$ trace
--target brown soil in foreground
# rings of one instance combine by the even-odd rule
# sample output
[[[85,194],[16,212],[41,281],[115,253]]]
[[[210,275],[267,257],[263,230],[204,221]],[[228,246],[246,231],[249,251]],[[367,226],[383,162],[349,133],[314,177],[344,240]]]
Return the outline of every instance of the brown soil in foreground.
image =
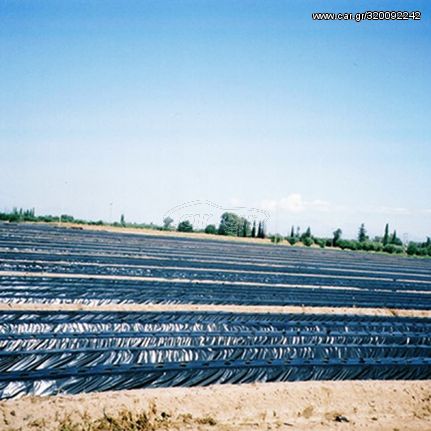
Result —
[[[319,430],[431,430],[431,381],[356,381],[318,382],[307,382],[269,383],[234,385],[216,385],[207,387],[191,388],[150,389],[86,394],[73,396],[28,397],[0,402],[0,430],[71,431],[133,430],[137,431],[160,430]]]

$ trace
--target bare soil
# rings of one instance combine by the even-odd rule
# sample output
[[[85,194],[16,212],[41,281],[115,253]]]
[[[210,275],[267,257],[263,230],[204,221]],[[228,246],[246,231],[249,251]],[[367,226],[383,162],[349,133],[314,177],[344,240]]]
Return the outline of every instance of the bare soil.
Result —
[[[423,431],[431,430],[431,381],[313,381],[307,382],[269,383],[234,385],[216,385],[207,387],[189,388],[151,389],[85,394],[73,396],[28,397],[0,402],[0,430],[64,431],[141,430],[241,430],[413,430]]]

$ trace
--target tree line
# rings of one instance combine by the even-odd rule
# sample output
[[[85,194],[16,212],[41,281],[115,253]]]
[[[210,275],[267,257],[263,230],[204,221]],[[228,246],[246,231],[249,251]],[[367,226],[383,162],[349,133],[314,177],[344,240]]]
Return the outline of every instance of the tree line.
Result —
[[[301,233],[300,227],[291,226],[289,235],[285,237],[279,234],[268,235],[273,244],[287,243],[293,246],[297,245],[325,247],[335,247],[350,250],[359,250],[399,254],[406,253],[412,256],[431,256],[431,238],[427,237],[426,242],[411,242],[404,244],[398,236],[396,230],[390,231],[389,224],[386,224],[382,235],[370,239],[364,224],[360,224],[356,239],[343,239],[343,231],[339,228],[335,230],[330,238],[324,238],[313,235],[310,227]],[[245,218],[231,212],[226,212],[221,215],[219,225],[209,224],[202,230],[195,230],[190,220],[182,220],[176,228],[180,232],[198,232],[216,235],[256,238],[264,239],[268,237],[265,220],[251,222]],[[164,218],[162,227],[152,223],[131,223],[126,221],[123,213],[119,222],[107,223],[101,220],[95,221],[89,221],[75,218],[71,215],[63,214],[59,216],[47,215],[36,215],[34,209],[15,208],[10,212],[0,212],[0,221],[17,222],[66,222],[78,224],[102,225],[163,230],[171,231],[175,229],[173,219],[169,217]]]
[[[342,236],[343,232],[340,228],[336,229],[331,238],[319,238],[311,234],[311,229],[307,228],[306,232],[299,236],[299,227],[295,233],[294,227],[292,227],[290,236],[285,239],[292,245],[298,242],[302,242],[303,245],[310,246],[314,244],[321,247],[337,247],[343,249],[356,250],[375,251],[391,253],[404,253],[404,247],[401,240],[397,235],[396,229],[391,234],[387,223],[385,227],[383,237],[374,237],[374,239],[370,239],[364,224],[361,224],[358,230],[357,239],[343,239]]]
[[[226,212],[221,215],[221,218],[218,227],[214,224],[207,225],[203,231],[205,233],[210,234],[241,237],[261,238],[262,239],[266,238],[266,227],[264,221],[255,221],[251,222],[245,218],[231,212]],[[194,230],[192,225],[189,220],[185,220],[178,223],[177,231],[182,232],[193,232]],[[173,222],[172,218],[168,217],[164,219],[164,229],[170,229]]]
[[[343,249],[382,252],[393,254],[404,254],[422,256],[431,256],[431,240],[429,236],[425,242],[410,242],[405,246],[399,237],[396,230],[390,231],[389,224],[385,225],[384,231],[382,236],[377,236],[371,239],[368,234],[365,225],[362,223],[359,227],[356,239],[344,239],[342,230],[339,228],[334,231],[332,237],[328,238],[324,238],[313,235],[309,226],[302,234],[299,227],[292,226],[289,235],[285,237],[279,234],[274,234],[269,236],[271,242],[278,244],[285,242],[291,245],[317,246],[322,248],[329,247],[335,247]],[[208,225],[204,231],[205,233],[223,235],[242,237],[265,238],[267,237],[265,224],[264,221],[254,222],[251,224],[248,220],[233,213],[223,213],[218,228],[213,224]],[[177,230],[183,232],[193,232],[193,227],[189,221],[186,220],[179,223]]]

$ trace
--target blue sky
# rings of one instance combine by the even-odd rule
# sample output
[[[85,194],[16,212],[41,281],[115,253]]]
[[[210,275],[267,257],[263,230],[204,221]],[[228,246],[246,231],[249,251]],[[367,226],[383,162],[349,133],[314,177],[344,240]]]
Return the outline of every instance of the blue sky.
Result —
[[[123,212],[127,220],[160,222],[171,208],[189,201],[210,201],[222,208],[256,208],[268,211],[270,230],[286,233],[292,224],[312,227],[317,234],[328,235],[339,225],[348,237],[355,235],[359,224],[364,221],[371,235],[380,234],[386,221],[400,233],[417,240],[431,234],[431,46],[430,7],[427,1],[146,1],[0,1],[0,211],[14,206],[35,207],[37,213],[69,213],[86,218],[118,219]],[[310,20],[312,11],[356,12],[376,10],[421,10],[422,21],[318,22]]]

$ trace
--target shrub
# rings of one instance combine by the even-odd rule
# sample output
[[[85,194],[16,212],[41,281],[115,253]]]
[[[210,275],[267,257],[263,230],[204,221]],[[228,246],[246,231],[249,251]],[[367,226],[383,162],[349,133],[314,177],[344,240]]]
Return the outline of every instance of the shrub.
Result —
[[[171,228],[171,226],[174,221],[171,217],[168,216],[163,219],[163,230],[170,230]]]
[[[324,248],[326,244],[326,240],[324,239],[318,238],[314,238],[314,243],[318,245],[319,247]]]
[[[337,243],[338,246],[344,250],[344,249],[357,250],[358,248],[358,244],[356,241],[344,240],[339,240]]]
[[[64,214],[63,214],[59,217],[61,217],[61,221],[64,222],[74,222],[74,217],[70,215]]]
[[[185,221],[180,222],[178,226],[177,231],[182,232],[191,232],[193,231],[193,227],[189,220],[185,220]]]
[[[407,254],[410,255],[416,255],[418,251],[418,247],[416,243],[410,242],[408,245],[407,250]]]
[[[211,224],[209,225],[207,225],[205,229],[205,233],[208,234],[217,234],[217,229],[215,225]]]
[[[291,245],[292,245],[292,246],[296,244],[298,240],[297,239],[297,238],[293,236],[288,236],[290,237],[286,237],[287,242]]]
[[[380,243],[372,241],[366,241],[362,243],[360,243],[358,244],[358,248],[366,251],[382,251],[383,249],[383,245]]]
[[[428,249],[420,247],[422,248],[418,248],[416,252],[416,255],[421,256],[426,256],[427,254],[427,250]]]
[[[313,243],[313,239],[309,237],[304,237],[302,241],[305,246],[310,247]]]
[[[341,240],[342,232],[343,231],[339,228],[333,232],[333,238],[331,242],[331,244],[326,244],[329,246],[337,246],[339,241]]]
[[[383,251],[389,253],[393,254],[394,253],[403,253],[403,247],[396,245],[392,244],[388,244],[383,247]]]
[[[270,238],[271,242],[275,244],[277,244],[283,241],[283,237],[281,235],[277,234],[270,236]]]

